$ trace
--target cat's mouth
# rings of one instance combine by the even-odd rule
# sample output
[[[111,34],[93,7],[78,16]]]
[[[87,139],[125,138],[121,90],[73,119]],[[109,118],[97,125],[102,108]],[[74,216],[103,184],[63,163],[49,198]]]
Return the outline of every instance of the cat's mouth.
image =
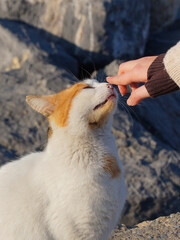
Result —
[[[109,96],[108,96],[106,100],[96,106],[95,107],[93,110],[96,110],[106,104],[110,99],[115,98],[116,98],[116,95],[114,93],[112,94]]]

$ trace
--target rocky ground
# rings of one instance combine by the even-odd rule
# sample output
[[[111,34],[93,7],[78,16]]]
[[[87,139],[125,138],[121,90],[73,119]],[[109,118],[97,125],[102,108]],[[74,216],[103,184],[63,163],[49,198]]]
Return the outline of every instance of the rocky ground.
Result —
[[[179,240],[180,238],[180,227],[179,229],[180,223],[180,213],[176,213],[178,214],[171,214],[170,216],[166,217],[160,217],[153,221],[145,221],[136,225],[132,227],[126,226],[122,224],[117,227],[109,240],[121,240],[119,239],[128,240],[149,240],[153,239],[155,240],[159,239],[166,240]]]
[[[106,75],[115,75],[121,62],[125,60],[137,58],[144,55],[155,55],[166,51],[180,39],[180,14],[177,16],[178,1],[157,1],[152,0],[128,1],[104,1],[100,0],[92,1],[71,1],[55,0],[51,1],[41,0],[19,0],[12,5],[10,0],[2,0],[0,4],[0,104],[0,165],[30,152],[43,149],[46,143],[47,123],[43,117],[29,108],[25,102],[25,96],[29,94],[47,95],[67,87],[69,83],[77,82],[79,78],[87,77],[89,72],[92,77],[96,77],[100,81],[104,81]],[[126,103],[127,96],[119,97],[118,109],[114,119],[113,128],[120,156],[123,162],[128,193],[128,197],[121,223],[128,225],[133,225],[146,220],[151,220],[164,215],[180,212],[180,169],[179,165],[180,157],[180,129],[179,125],[180,115],[180,93],[176,92],[156,99],[149,99],[144,101],[136,107],[128,107]],[[125,226],[118,228],[120,232],[114,239],[176,239],[178,229],[179,213],[166,218],[154,220],[146,225],[140,225],[130,228]],[[172,236],[167,233],[159,237],[152,229],[167,229]],[[149,233],[148,238],[145,232]],[[162,11],[158,12],[159,7]]]

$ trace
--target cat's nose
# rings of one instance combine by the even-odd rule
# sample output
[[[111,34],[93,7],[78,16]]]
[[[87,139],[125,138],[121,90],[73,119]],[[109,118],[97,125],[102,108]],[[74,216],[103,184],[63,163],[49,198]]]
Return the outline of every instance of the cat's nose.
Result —
[[[107,84],[107,87],[113,90],[113,86],[111,84]]]

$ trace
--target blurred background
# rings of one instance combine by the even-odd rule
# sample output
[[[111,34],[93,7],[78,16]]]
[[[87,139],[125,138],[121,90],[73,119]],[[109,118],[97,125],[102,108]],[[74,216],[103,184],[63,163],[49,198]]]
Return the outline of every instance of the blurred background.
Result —
[[[0,165],[33,151],[42,150],[46,144],[47,134],[47,121],[37,113],[33,112],[25,103],[25,96],[29,94],[49,95],[64,88],[70,83],[87,78],[95,77],[100,81],[105,81],[105,75],[116,75],[121,62],[149,55],[157,55],[165,52],[180,40],[180,0],[174,0],[60,0],[0,0],[0,7],[0,131]],[[180,211],[180,91],[154,99],[147,99],[135,107],[128,107],[126,103],[127,96],[120,97],[118,108],[114,121],[113,128],[120,157],[123,162],[128,190],[128,198],[121,222],[130,225],[149,219],[154,219],[160,216]]]

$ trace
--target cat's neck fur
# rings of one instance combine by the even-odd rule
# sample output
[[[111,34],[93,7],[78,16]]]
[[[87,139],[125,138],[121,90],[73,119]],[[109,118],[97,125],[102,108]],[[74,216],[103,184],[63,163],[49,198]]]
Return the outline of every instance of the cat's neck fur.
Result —
[[[46,153],[49,155],[57,156],[68,153],[74,152],[78,151],[80,155],[83,153],[91,151],[95,154],[96,154],[103,151],[98,151],[103,148],[102,147],[102,145],[104,149],[108,148],[109,141],[111,140],[111,145],[114,144],[114,138],[111,132],[111,121],[108,121],[110,122],[106,125],[100,128],[93,130],[86,128],[87,129],[80,127],[72,131],[70,127],[60,128],[55,125],[56,124],[51,124],[52,126],[52,135],[49,137],[48,142],[46,149]]]

